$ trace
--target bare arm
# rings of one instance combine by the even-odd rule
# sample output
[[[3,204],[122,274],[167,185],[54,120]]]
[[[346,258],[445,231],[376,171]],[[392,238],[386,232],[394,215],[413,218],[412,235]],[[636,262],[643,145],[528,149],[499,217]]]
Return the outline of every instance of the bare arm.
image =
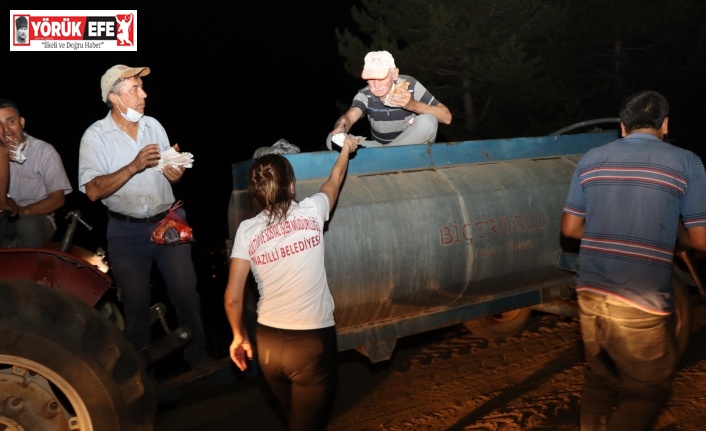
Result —
[[[65,202],[65,194],[64,190],[58,190],[48,194],[46,198],[29,205],[22,207],[18,207],[17,211],[20,216],[35,214],[41,214],[43,215],[52,213],[63,206]]]
[[[345,140],[338,158],[331,171],[329,178],[322,186],[319,191],[326,194],[329,200],[330,207],[329,210],[333,209],[338,198],[341,185],[346,175],[350,153],[356,151],[357,147],[357,140],[348,136]]]
[[[9,176],[9,157],[8,152],[4,145],[0,145],[0,211],[5,210],[11,210],[7,197],[8,192]]]
[[[253,350],[248,338],[242,322],[244,301],[244,291],[250,268],[249,261],[238,258],[232,258],[230,263],[229,276],[225,293],[224,298],[225,311],[233,333],[233,340],[229,350],[231,358],[241,371],[244,371],[247,367],[246,357],[251,360],[253,356]]]
[[[677,240],[677,248],[695,249],[699,251],[706,252],[706,226],[693,227],[688,229],[685,228],[681,220],[680,219]]]
[[[331,133],[333,135],[340,133],[348,133],[353,125],[363,116],[363,111],[356,107],[352,107],[337,120]]]
[[[154,166],[160,159],[160,151],[157,144],[151,144],[142,148],[134,160],[127,165],[112,173],[95,177],[85,185],[86,195],[92,202],[112,195],[136,174],[143,171],[148,167]]]
[[[441,103],[435,106],[433,106],[417,101],[410,97],[410,100],[402,107],[405,109],[413,112],[417,114],[430,114],[437,118],[438,122],[449,125],[452,120],[452,115],[446,106]]]
[[[411,93],[402,88],[393,88],[388,102],[395,106],[399,106],[406,110],[419,114],[431,114],[441,123],[449,125],[452,120],[452,115],[447,107],[441,103],[435,106],[429,105],[425,103],[418,101],[413,98]]]
[[[585,219],[568,213],[564,213],[563,215],[561,227],[562,234],[568,238],[581,239],[583,236],[585,224]]]

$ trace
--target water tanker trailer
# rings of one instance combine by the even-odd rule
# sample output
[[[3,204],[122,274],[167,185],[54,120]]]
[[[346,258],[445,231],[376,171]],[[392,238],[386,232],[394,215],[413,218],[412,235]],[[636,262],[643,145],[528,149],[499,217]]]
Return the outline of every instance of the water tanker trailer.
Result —
[[[334,299],[339,351],[355,349],[375,362],[389,359],[399,338],[461,323],[477,334],[488,337],[509,335],[523,329],[533,309],[575,317],[572,263],[578,244],[566,245],[560,235],[562,210],[577,161],[585,151],[618,138],[616,130],[578,134],[360,149],[349,162],[348,175],[324,233],[326,247],[325,260],[328,281]],[[286,154],[295,171],[297,200],[315,193],[325,181],[338,155],[334,151]],[[247,189],[247,172],[253,160],[233,164],[233,187],[229,207],[229,230],[231,241],[241,221],[254,215]],[[256,299],[256,286],[251,287],[251,305]]]

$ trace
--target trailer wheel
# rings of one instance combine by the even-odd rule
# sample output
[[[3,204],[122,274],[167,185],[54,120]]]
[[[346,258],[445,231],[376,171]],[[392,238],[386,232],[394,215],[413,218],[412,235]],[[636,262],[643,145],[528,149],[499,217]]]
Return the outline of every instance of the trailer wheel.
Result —
[[[464,322],[465,327],[474,334],[478,336],[490,339],[499,338],[515,335],[525,329],[528,325],[532,310],[528,307],[487,316],[485,317]]]
[[[692,329],[693,309],[693,305],[690,300],[690,296],[688,287],[675,277],[672,277],[672,284],[674,292],[675,312],[675,327],[676,341],[677,357],[682,358],[688,345]]]
[[[79,300],[39,284],[19,282],[0,283],[0,424],[10,424],[10,429],[23,429],[37,431],[57,430],[108,431],[151,431],[155,428],[156,399],[151,378],[145,374],[143,364],[131,346],[114,324]]]

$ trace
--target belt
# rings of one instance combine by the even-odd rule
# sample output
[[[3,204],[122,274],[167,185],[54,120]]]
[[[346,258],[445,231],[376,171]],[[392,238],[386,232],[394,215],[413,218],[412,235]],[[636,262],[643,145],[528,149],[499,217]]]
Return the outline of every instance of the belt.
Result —
[[[167,215],[167,211],[162,212],[153,216],[144,218],[138,218],[130,216],[108,210],[109,216],[117,220],[134,223],[156,223],[163,219]]]
[[[579,295],[582,295],[594,301],[603,301],[606,303],[623,307],[627,307],[636,308],[625,301],[616,296],[605,294],[603,294],[588,290],[582,290],[576,293]]]

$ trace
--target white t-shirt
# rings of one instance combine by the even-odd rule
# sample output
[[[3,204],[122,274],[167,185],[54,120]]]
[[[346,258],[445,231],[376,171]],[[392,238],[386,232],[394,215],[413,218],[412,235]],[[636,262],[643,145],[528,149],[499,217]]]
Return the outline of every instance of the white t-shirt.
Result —
[[[293,202],[285,221],[267,226],[267,215],[263,212],[252,218],[242,221],[236,233],[231,257],[248,260],[257,283],[260,296],[257,306],[258,322],[264,325],[277,328],[301,330],[322,328],[334,325],[334,302],[328,286],[324,263],[324,223],[329,219],[329,199],[324,193],[318,193],[298,203]]]

